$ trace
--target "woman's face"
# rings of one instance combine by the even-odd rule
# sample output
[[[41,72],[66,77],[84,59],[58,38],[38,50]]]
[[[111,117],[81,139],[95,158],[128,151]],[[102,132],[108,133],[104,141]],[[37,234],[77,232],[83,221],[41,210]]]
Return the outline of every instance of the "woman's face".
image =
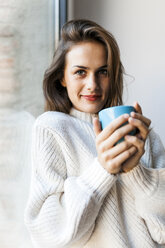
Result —
[[[90,113],[96,113],[102,109],[108,98],[110,85],[109,81],[109,77],[107,71],[107,60],[106,51],[104,47],[101,43],[89,41],[90,42],[82,42],[77,44],[73,46],[66,55],[65,62],[64,77],[62,83],[63,86],[67,88],[69,98],[73,105],[73,107],[80,111]]]

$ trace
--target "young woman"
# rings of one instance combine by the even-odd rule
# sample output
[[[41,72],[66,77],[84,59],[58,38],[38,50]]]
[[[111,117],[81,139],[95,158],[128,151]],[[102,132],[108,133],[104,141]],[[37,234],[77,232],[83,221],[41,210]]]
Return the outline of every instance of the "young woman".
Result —
[[[55,53],[52,64],[45,74],[43,85],[47,112],[38,117],[34,125],[33,134],[32,159],[33,163],[31,189],[30,195],[25,214],[25,221],[31,236],[34,247],[39,248],[60,248],[64,247],[77,248],[139,248],[143,247],[147,248],[162,247],[165,242],[165,168],[165,151],[159,138],[154,132],[149,130],[150,120],[142,115],[141,108],[138,103],[133,104],[137,112],[132,112],[130,116],[126,114],[116,119],[102,131],[96,114],[104,108],[122,104],[123,76],[123,67],[120,61],[119,49],[113,36],[103,28],[92,21],[84,20],[74,20],[65,24],[62,30],[59,46]],[[138,128],[139,132],[136,136],[127,135],[133,128]],[[124,136],[124,141],[115,145],[118,140]],[[128,124],[122,126],[128,120]]]

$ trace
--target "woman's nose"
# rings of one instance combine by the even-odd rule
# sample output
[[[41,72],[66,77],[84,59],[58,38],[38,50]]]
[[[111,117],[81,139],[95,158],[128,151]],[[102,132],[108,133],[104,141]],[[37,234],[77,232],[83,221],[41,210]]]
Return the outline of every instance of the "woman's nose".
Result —
[[[87,80],[87,89],[90,90],[94,90],[98,89],[98,85],[97,80],[95,75],[91,75]]]

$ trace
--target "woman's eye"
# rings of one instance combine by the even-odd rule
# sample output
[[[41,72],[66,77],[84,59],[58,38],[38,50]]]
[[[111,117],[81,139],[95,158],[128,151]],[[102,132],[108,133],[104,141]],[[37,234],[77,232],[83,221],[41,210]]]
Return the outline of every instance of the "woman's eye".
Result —
[[[85,71],[83,70],[79,70],[75,72],[75,74],[81,76],[85,75]]]
[[[107,76],[108,72],[107,69],[103,69],[99,71],[98,72],[99,75],[103,75]]]

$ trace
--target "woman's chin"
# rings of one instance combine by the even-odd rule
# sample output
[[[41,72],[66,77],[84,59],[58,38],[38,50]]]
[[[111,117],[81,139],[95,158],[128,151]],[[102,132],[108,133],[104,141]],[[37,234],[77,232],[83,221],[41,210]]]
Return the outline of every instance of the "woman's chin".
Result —
[[[91,113],[89,114],[94,114],[98,113],[101,109],[101,107],[99,106],[89,106],[86,104],[87,105],[82,108],[77,109],[82,112]]]

